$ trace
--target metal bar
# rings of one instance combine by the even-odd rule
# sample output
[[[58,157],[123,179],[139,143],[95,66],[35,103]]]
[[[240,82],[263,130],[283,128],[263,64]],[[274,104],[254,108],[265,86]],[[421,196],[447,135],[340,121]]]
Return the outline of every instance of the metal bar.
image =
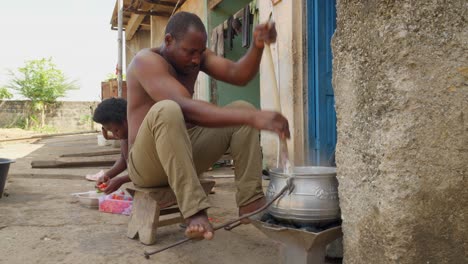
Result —
[[[229,221],[226,223],[216,227],[213,229],[214,231],[225,228],[230,228],[227,230],[230,230],[240,225],[236,223],[239,222],[244,219],[250,217],[263,211],[266,209],[275,201],[287,190],[291,187],[289,185],[285,185],[282,190],[273,197],[273,199],[260,208],[248,214],[246,214],[236,219]],[[161,252],[171,248],[185,243],[193,239],[191,238],[186,238],[177,242],[157,250],[151,251],[146,251],[145,250],[144,255],[147,260],[150,256]]]
[[[118,59],[117,68],[118,88],[118,97],[122,97],[122,72],[123,42],[123,0],[118,0]]]

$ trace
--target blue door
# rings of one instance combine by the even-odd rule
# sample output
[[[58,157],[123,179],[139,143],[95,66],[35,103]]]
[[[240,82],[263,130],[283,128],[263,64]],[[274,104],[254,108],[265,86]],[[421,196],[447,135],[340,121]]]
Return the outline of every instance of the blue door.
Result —
[[[330,161],[336,145],[336,114],[334,106],[334,94],[332,84],[332,60],[331,39],[336,27],[336,0],[307,0],[307,30],[308,90],[308,102],[309,160],[311,165],[330,165]]]

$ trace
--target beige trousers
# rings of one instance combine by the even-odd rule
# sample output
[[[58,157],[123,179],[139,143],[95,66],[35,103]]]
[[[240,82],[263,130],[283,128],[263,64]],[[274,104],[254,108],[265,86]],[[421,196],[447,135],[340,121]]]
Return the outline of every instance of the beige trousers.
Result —
[[[155,104],[146,115],[140,127],[135,141],[129,153],[128,166],[129,176],[134,184],[141,187],[156,187],[169,185],[175,193],[182,215],[186,218],[191,216],[200,211],[210,207],[207,197],[199,181],[198,176],[209,168],[230,148],[235,167],[235,181],[237,189],[236,200],[238,206],[243,206],[264,196],[261,184],[261,173],[262,167],[259,137],[259,131],[248,126],[217,128],[194,127],[187,130],[181,109],[175,101],[165,100]],[[236,107],[253,108],[253,106],[243,101],[237,101],[225,107]]]

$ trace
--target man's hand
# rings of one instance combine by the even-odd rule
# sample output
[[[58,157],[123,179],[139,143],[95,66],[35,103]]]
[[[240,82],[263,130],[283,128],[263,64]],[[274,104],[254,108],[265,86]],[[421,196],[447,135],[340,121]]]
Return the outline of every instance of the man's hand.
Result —
[[[260,130],[268,130],[277,133],[282,140],[290,137],[289,125],[287,120],[284,116],[279,113],[271,111],[257,111],[253,118],[253,122],[252,126]]]
[[[275,23],[273,22],[267,22],[269,23],[260,24],[255,27],[254,34],[253,33],[254,39],[254,46],[260,49],[263,49],[265,44],[270,44],[276,42],[277,33],[275,27]]]
[[[121,187],[124,182],[121,177],[115,177],[111,179],[107,182],[107,187],[101,191],[105,192],[103,193],[109,194],[117,190]]]
[[[102,128],[102,132],[101,130],[103,137],[107,140],[112,140],[116,139],[112,133],[111,133],[110,137],[108,133],[110,131],[106,130],[103,126]]]

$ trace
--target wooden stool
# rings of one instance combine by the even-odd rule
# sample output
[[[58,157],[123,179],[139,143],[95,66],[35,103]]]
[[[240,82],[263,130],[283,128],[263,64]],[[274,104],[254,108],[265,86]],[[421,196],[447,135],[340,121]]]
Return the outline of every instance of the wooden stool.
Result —
[[[127,236],[133,239],[139,237],[140,242],[146,245],[153,245],[156,241],[156,232],[158,227],[179,223],[183,222],[183,218],[178,207],[174,193],[170,187],[148,188],[141,188],[131,184],[127,186],[127,190],[133,197],[133,205],[127,232]],[[215,181],[203,180],[199,180],[206,194],[209,194],[215,184]],[[158,220],[161,215],[175,214],[166,220]]]

